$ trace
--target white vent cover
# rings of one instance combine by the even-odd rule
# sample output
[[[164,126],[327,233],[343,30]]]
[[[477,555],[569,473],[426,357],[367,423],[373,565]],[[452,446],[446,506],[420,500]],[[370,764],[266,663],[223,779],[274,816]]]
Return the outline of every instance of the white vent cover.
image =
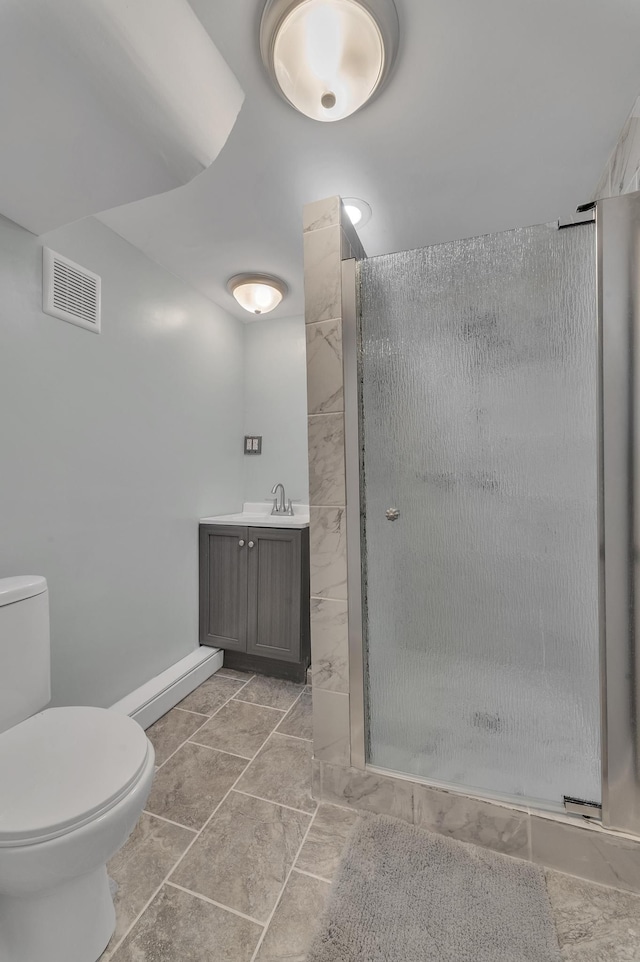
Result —
[[[101,280],[99,276],[44,246],[43,251],[43,312],[100,334]]]

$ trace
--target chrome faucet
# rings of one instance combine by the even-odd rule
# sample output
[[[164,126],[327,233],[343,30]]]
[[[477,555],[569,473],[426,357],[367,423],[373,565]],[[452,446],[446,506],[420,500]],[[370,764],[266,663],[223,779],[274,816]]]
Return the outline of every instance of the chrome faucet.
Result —
[[[286,500],[284,487],[282,483],[278,483],[272,488],[271,493],[276,495],[272,508],[271,515],[284,515],[293,516],[294,512],[293,511],[291,499],[289,499],[287,507],[285,504]]]

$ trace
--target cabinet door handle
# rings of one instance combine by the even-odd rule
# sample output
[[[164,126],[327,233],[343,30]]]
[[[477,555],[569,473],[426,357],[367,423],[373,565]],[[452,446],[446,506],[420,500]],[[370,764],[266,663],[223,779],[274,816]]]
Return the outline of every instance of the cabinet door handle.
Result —
[[[245,541],[242,539],[241,538],[238,542],[239,547],[243,547],[245,545]]]
[[[250,549],[253,548],[255,543],[253,541],[249,541],[248,544],[248,546]]]

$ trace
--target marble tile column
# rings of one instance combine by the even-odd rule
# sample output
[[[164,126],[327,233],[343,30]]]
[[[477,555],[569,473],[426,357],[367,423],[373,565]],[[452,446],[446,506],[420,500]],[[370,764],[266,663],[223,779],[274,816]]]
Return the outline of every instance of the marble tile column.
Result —
[[[592,199],[599,200],[640,190],[640,96],[636,101],[632,110],[620,134],[615,147],[608,161],[595,191]]]
[[[311,582],[311,638],[313,681],[314,759],[346,766],[350,765],[349,692],[347,616],[348,594],[347,573],[343,366],[342,343],[342,294],[341,263],[344,258],[365,256],[359,241],[338,196],[306,205],[303,218],[304,244],[305,311],[307,353]]]

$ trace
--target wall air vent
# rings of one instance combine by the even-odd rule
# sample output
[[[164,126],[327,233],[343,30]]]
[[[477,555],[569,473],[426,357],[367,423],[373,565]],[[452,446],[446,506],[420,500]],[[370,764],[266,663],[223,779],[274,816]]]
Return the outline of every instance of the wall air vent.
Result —
[[[43,251],[43,311],[48,314],[100,334],[101,280],[99,276],[44,246]]]

